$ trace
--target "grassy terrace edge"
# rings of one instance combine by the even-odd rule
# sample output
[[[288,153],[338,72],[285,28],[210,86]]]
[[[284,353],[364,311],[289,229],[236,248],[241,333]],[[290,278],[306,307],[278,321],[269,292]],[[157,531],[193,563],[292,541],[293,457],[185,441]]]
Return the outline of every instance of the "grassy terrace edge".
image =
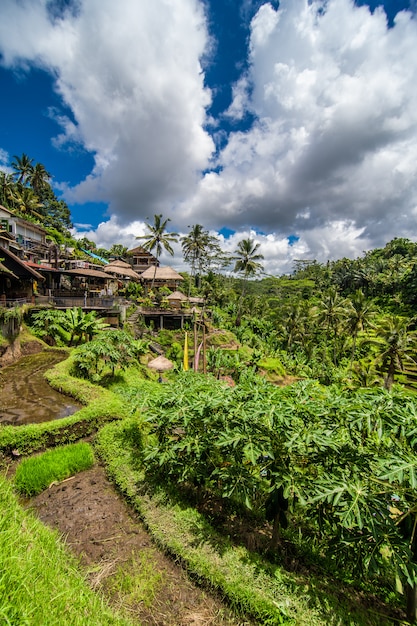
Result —
[[[78,562],[61,540],[58,534],[45,526],[29,511],[23,509],[13,491],[11,482],[0,474],[0,623],[7,625],[28,624],[26,625],[59,626],[129,626],[129,622],[117,616],[105,603],[102,597],[90,589],[80,570]]]
[[[73,378],[70,374],[72,363],[72,355],[46,372],[45,376],[51,386],[58,391],[74,398],[85,406],[71,416],[58,420],[29,425],[0,427],[0,452],[10,456],[14,450],[17,455],[25,455],[57,445],[71,443],[94,433],[106,422],[117,419],[122,419],[129,414],[125,405],[122,400],[109,390],[97,386],[85,380]]]

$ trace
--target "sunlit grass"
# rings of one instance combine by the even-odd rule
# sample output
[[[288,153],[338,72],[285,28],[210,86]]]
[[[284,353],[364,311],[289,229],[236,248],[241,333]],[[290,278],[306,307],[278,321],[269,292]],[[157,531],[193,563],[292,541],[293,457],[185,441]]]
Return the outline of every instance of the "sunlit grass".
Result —
[[[86,443],[82,442],[76,444],[54,448],[42,454],[22,460],[16,469],[15,480],[16,489],[23,495],[28,496],[32,496],[41,492],[49,486],[53,481],[61,481],[81,471],[91,468],[94,463],[94,454],[90,445]]]
[[[46,527],[29,512],[21,508],[12,490],[12,485],[0,474],[0,624],[11,626],[128,626],[128,621],[113,615],[100,596],[91,591],[77,568],[77,562],[60,540],[57,534]]]

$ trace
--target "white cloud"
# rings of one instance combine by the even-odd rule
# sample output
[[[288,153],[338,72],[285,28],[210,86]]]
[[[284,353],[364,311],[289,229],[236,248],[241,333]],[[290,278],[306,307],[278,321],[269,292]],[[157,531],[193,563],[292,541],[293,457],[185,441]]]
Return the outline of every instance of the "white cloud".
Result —
[[[62,134],[54,140],[57,146],[69,142],[78,142],[95,155],[95,167],[88,177],[74,188],[65,190],[67,202],[105,201],[110,203],[110,213],[116,213],[123,222],[158,211],[161,206],[172,205],[184,198],[198,179],[199,172],[206,167],[214,149],[214,143],[204,128],[211,93],[204,86],[204,77],[200,62],[209,42],[202,5],[196,0],[118,0],[80,0],[77,11],[67,12],[64,19],[50,19],[47,0],[3,0],[0,28],[0,48],[5,66],[35,64],[52,73],[56,78],[56,89],[73,114],[74,121],[53,111],[54,118],[62,124]]]
[[[415,237],[417,196],[417,66],[415,62],[415,47],[417,40],[417,20],[409,13],[398,14],[394,28],[388,29],[385,13],[379,8],[372,14],[366,6],[358,8],[349,0],[308,1],[304,0],[282,0],[278,10],[265,3],[251,22],[250,71],[235,86],[235,98],[228,112],[239,118],[249,109],[257,118],[252,130],[233,133],[219,158],[220,172],[205,175],[194,198],[187,203],[187,219],[206,220],[207,226],[214,226],[223,220],[230,227],[240,229],[245,225],[276,234],[277,238],[293,234],[308,242],[313,258],[322,257],[325,250],[332,256],[360,254],[367,246],[383,245],[394,236]]]
[[[228,248],[253,231],[261,243],[267,273],[289,272],[294,258],[315,258],[323,263],[329,258],[360,255],[368,247],[382,246],[396,235],[416,239],[417,225],[417,66],[416,62],[417,18],[410,13],[400,12],[390,29],[383,10],[357,6],[350,0],[281,0],[278,9],[268,2],[261,5],[251,24],[248,71],[236,83],[227,116],[240,120],[250,113],[256,119],[251,129],[231,133],[215,164],[216,170],[208,171],[215,144],[206,130],[209,121],[214,133],[224,133],[219,121],[206,118],[211,93],[205,88],[201,59],[215,49],[208,35],[202,0],[79,0],[79,12],[67,13],[64,19],[49,20],[46,0],[3,0],[0,28],[0,51],[6,65],[35,63],[55,73],[57,89],[72,112],[73,120],[54,112],[55,119],[61,119],[62,134],[56,138],[57,146],[76,141],[95,154],[95,169],[76,188],[66,190],[67,202],[108,201],[112,217],[88,237],[107,247],[116,242],[132,247],[134,236],[143,232],[143,219],[159,212],[172,219],[173,229],[185,231],[188,224],[200,223],[214,231],[226,226],[237,231],[235,236],[223,242]],[[292,234],[299,238],[291,247],[287,238]],[[256,1],[243,0],[242,11]]]

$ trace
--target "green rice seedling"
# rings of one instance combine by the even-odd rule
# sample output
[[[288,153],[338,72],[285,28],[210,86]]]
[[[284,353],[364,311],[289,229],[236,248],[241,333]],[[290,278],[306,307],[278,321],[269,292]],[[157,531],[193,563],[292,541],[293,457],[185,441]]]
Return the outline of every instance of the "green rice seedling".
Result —
[[[70,445],[58,447],[36,456],[22,460],[17,468],[15,476],[15,486],[19,493],[26,496],[32,496],[41,492],[49,486],[53,481],[61,481],[81,471],[91,468],[94,463],[94,456],[93,451],[90,445],[83,442]]]

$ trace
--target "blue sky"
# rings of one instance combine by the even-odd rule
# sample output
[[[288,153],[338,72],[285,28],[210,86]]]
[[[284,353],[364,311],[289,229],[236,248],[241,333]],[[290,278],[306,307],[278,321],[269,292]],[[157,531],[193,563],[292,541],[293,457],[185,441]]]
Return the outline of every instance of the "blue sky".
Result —
[[[290,272],[294,259],[315,258],[324,263],[328,258],[352,257],[401,235],[415,240],[417,229],[417,24],[414,0],[387,0],[383,3],[346,0],[285,0],[266,3],[261,0],[126,0],[2,0],[0,11],[0,168],[7,171],[14,156],[26,153],[53,173],[55,189],[69,204],[77,235],[86,235],[102,247],[121,242],[131,248],[145,229],[144,222],[158,212],[171,219],[172,229],[185,234],[190,224],[200,223],[222,237],[225,248],[234,249],[241,238],[251,236],[260,242],[268,274]],[[180,253],[165,262],[180,267]]]

